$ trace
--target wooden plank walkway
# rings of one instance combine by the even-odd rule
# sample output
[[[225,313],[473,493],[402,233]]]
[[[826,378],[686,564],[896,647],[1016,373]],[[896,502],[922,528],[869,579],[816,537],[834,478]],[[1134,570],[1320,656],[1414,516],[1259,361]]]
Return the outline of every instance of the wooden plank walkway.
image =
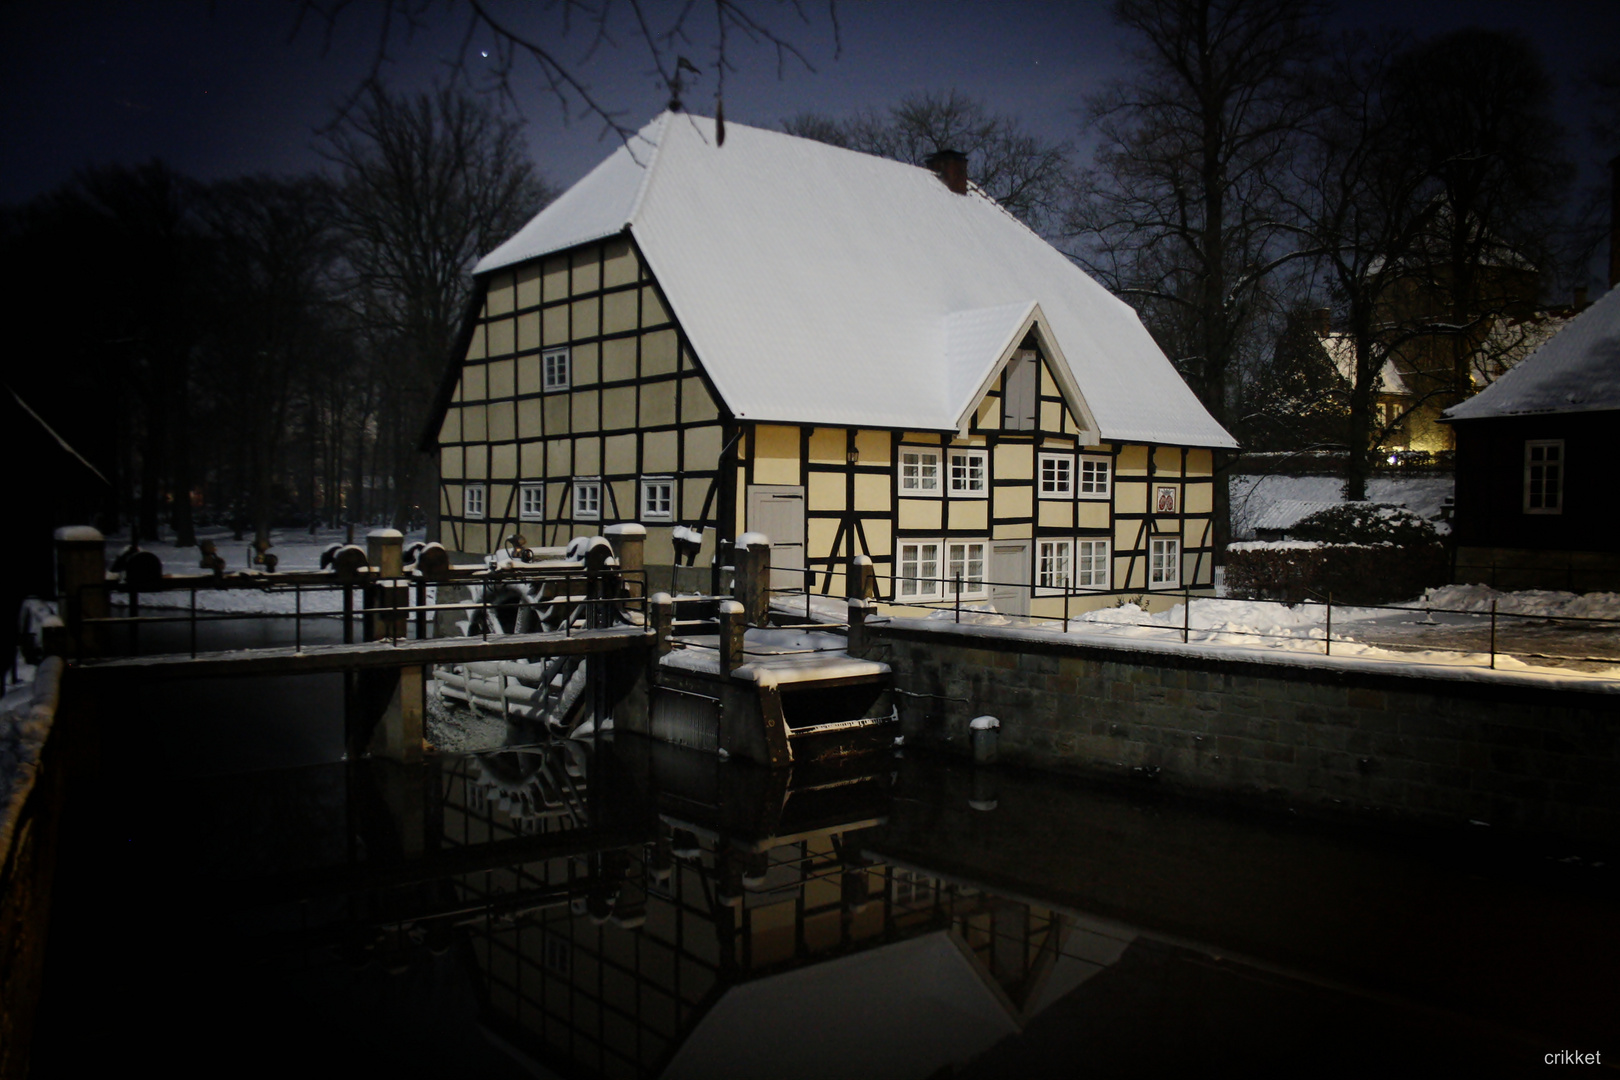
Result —
[[[195,657],[183,653],[73,661],[70,669],[83,675],[123,678],[163,679],[312,674],[372,668],[387,668],[566,655],[592,655],[632,649],[652,644],[653,632],[636,626],[617,626],[607,628],[522,634],[369,642],[365,643],[308,645],[300,650],[291,646],[198,653]]]

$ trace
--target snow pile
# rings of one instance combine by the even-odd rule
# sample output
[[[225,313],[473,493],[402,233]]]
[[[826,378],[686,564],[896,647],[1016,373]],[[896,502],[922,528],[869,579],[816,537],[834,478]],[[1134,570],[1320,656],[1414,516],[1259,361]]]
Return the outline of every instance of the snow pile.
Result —
[[[1428,591],[1422,599],[1401,606],[1419,609],[1430,608],[1488,614],[1495,602],[1497,613],[1555,618],[1608,619],[1620,620],[1620,593],[1600,593],[1582,594],[1553,590],[1528,590],[1516,592],[1499,592],[1483,585],[1446,585]]]

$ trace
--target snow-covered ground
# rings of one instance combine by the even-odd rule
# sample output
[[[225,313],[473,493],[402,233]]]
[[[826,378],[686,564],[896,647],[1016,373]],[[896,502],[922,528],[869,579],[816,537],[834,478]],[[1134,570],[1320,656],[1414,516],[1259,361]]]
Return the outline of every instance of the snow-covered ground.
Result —
[[[1229,480],[1233,537],[1240,540],[1255,538],[1254,523],[1274,504],[1283,500],[1311,503],[1335,503],[1343,501],[1341,479],[1330,476],[1235,475]],[[1431,522],[1438,519],[1444,500],[1453,494],[1454,482],[1448,475],[1402,478],[1372,478],[1368,484],[1368,496],[1371,501],[1403,506]]]
[[[1273,657],[1291,663],[1329,663],[1337,667],[1346,659],[1379,666],[1421,665],[1486,670],[1493,668],[1491,609],[1496,604],[1494,670],[1523,674],[1540,673],[1562,679],[1620,681],[1620,593],[1580,595],[1542,590],[1503,594],[1482,586],[1452,585],[1431,590],[1422,598],[1394,608],[1332,607],[1331,650],[1328,641],[1328,611],[1324,605],[1204,598],[1151,615],[1132,603],[1091,612],[1069,620],[1028,620],[984,612],[963,613],[962,622],[979,627],[999,626],[1108,642],[1183,643],[1204,654],[1213,651],[1250,658]],[[955,613],[939,610],[928,621],[952,621]],[[1601,620],[1589,622],[1556,622],[1552,619]]]

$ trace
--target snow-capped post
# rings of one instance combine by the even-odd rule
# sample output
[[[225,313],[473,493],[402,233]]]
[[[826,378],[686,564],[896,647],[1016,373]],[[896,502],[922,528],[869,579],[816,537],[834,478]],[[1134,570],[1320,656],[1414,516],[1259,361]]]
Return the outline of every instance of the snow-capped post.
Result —
[[[1000,721],[992,716],[984,715],[973,719],[970,723],[973,756],[976,764],[994,764],[997,759],[997,746]]]
[[[723,675],[728,675],[743,663],[745,629],[747,625],[745,607],[735,600],[722,600],[718,603],[720,668]]]
[[[655,656],[661,656],[670,652],[672,648],[671,640],[675,611],[674,599],[667,592],[658,592],[650,598],[649,624],[655,634]]]
[[[70,646],[77,656],[93,656],[99,650],[100,636],[98,629],[85,626],[85,620],[103,618],[108,614],[107,577],[105,554],[105,539],[102,533],[90,526],[66,526],[54,532],[57,587],[63,618],[68,629]]]
[[[403,534],[393,529],[376,529],[367,534],[367,556],[369,563],[377,572],[379,579],[364,588],[364,606],[370,610],[365,621],[365,641],[404,638],[408,631],[410,596],[409,586],[400,580],[403,573]]]
[[[870,598],[875,586],[875,573],[871,559],[864,555],[857,555],[851,561],[846,583],[849,631],[848,638],[848,650],[851,655],[864,656],[869,643],[866,621],[875,609],[875,602]]]
[[[403,574],[403,535],[400,531],[389,528],[371,530],[367,535],[367,552],[370,565],[376,568],[380,578],[397,578]]]
[[[604,531],[615,555],[619,555],[619,572],[624,580],[625,596],[642,596],[642,572],[646,567],[646,526],[634,521],[621,521],[615,525],[609,525]]]
[[[765,625],[768,621],[771,578],[770,540],[763,533],[747,532],[738,538],[735,549],[737,598],[744,606],[748,622],[753,625]]]

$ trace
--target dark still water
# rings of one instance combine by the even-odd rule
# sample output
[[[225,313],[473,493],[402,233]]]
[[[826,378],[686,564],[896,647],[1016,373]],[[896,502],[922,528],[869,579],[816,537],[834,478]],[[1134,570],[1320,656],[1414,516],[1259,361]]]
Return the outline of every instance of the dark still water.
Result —
[[[114,1061],[149,1063],[171,1076],[258,1074],[525,1077],[853,1077],[1205,1075],[1218,1066],[1306,1077],[1384,1075],[1403,1065],[1498,1076],[1539,1071],[1554,1050],[1610,1051],[1620,1010],[1620,924],[1611,869],[1496,848],[1483,839],[1411,842],[1082,786],[1060,778],[883,755],[779,773],[646,741],[536,744],[406,766],[323,757],[323,729],[342,726],[316,690],[272,710],[273,685],[243,696],[241,682],[104,700],[77,717],[96,762],[71,796],[35,1059],[35,1076],[87,1076]]]

